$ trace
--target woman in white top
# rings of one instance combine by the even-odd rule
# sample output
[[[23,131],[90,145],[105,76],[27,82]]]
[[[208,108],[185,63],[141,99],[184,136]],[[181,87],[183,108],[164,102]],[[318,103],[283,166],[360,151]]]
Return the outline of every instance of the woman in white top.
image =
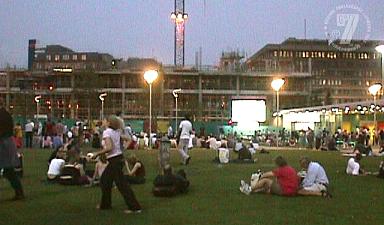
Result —
[[[47,174],[47,180],[50,181],[57,181],[57,179],[61,173],[63,166],[64,168],[65,162],[64,158],[65,156],[65,152],[63,151],[58,151],[56,155],[56,158],[52,159],[49,165],[49,168]]]
[[[111,209],[111,196],[112,186],[114,182],[123,197],[128,207],[129,208],[123,212],[128,213],[141,213],[141,207],[128,183],[125,181],[122,169],[124,164],[123,154],[121,150],[120,145],[121,132],[119,128],[121,123],[119,118],[116,116],[109,116],[108,119],[103,121],[103,124],[106,128],[103,133],[103,149],[95,153],[93,157],[94,158],[101,154],[106,154],[107,156],[108,164],[101,176],[100,181],[100,185],[102,193],[102,197],[100,205],[97,206],[98,209]],[[124,140],[126,138],[123,136]]]

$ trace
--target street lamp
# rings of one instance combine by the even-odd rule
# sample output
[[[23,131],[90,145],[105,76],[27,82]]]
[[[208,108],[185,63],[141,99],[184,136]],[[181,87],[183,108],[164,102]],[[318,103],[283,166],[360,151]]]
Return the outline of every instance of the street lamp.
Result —
[[[175,98],[175,109],[176,107],[175,115],[176,119],[175,120],[175,130],[177,133],[178,128],[177,130],[178,125],[177,121],[178,117],[178,100],[179,94],[181,91],[181,89],[174,89],[172,92],[172,93]]]
[[[149,111],[149,148],[151,149],[152,142],[151,137],[152,119],[152,83],[156,80],[158,76],[158,72],[155,70],[149,70],[144,72],[144,78],[149,85],[150,89],[150,94]]]
[[[280,79],[275,79],[271,82],[271,86],[276,93],[276,104],[277,120],[277,127],[279,127],[279,119],[280,121],[279,112],[279,92],[282,86],[284,85],[285,81],[284,79],[278,78]],[[277,148],[278,146],[278,135],[277,137]]]
[[[41,95],[37,95],[37,97],[36,95],[34,99],[36,103],[36,119],[40,118],[39,117],[39,104],[41,97]]]
[[[277,114],[279,111],[279,92],[282,86],[284,85],[285,81],[284,79],[275,79],[271,82],[271,86],[276,93],[277,100],[276,108]]]
[[[371,85],[368,90],[371,95],[373,95],[374,101],[374,109],[373,107],[374,113],[374,129],[375,135],[377,134],[376,125],[376,96],[382,87],[382,85],[378,83]]]
[[[384,53],[384,45],[377,45],[379,46],[375,47],[375,50],[381,54],[381,68],[382,72],[381,77],[381,83],[383,83],[384,81],[384,67],[383,69],[384,61],[384,57],[383,59]]]
[[[102,104],[101,115],[101,117],[100,115],[102,121],[104,118],[104,102],[105,98],[107,95],[107,93],[103,92],[105,93],[101,93],[99,96],[99,100],[100,99]]]

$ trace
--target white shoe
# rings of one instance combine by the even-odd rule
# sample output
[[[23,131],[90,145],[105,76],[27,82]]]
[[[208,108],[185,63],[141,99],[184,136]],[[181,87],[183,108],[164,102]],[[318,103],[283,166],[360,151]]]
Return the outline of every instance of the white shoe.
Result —
[[[248,195],[252,192],[252,189],[251,188],[245,181],[241,180],[241,182],[240,191],[245,194]]]

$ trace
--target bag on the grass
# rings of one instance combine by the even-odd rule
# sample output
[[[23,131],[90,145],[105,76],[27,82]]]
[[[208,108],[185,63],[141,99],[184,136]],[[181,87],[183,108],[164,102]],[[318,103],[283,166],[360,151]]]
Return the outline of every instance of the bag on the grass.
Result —
[[[225,164],[229,162],[229,150],[225,148],[220,148],[218,149],[219,153],[219,159],[220,163],[221,163]]]
[[[65,165],[62,170],[62,172],[60,176],[59,175],[59,180],[58,182],[63,185],[76,185],[79,183],[80,173],[79,169],[78,169],[73,165]]]

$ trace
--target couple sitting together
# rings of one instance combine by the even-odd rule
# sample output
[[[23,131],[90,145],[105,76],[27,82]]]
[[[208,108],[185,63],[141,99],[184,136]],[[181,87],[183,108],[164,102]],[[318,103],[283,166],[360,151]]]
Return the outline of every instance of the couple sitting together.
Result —
[[[322,196],[328,198],[332,197],[328,190],[329,181],[323,167],[317,162],[310,161],[307,157],[303,157],[299,160],[301,167],[307,172],[303,173],[298,173],[302,176],[300,179],[296,170],[287,164],[286,160],[283,157],[279,156],[274,159],[277,168],[271,171],[263,173],[259,172],[252,176],[251,186],[242,180],[240,188],[241,192],[248,195],[253,192],[261,192],[278,195],[287,196],[303,195]]]

